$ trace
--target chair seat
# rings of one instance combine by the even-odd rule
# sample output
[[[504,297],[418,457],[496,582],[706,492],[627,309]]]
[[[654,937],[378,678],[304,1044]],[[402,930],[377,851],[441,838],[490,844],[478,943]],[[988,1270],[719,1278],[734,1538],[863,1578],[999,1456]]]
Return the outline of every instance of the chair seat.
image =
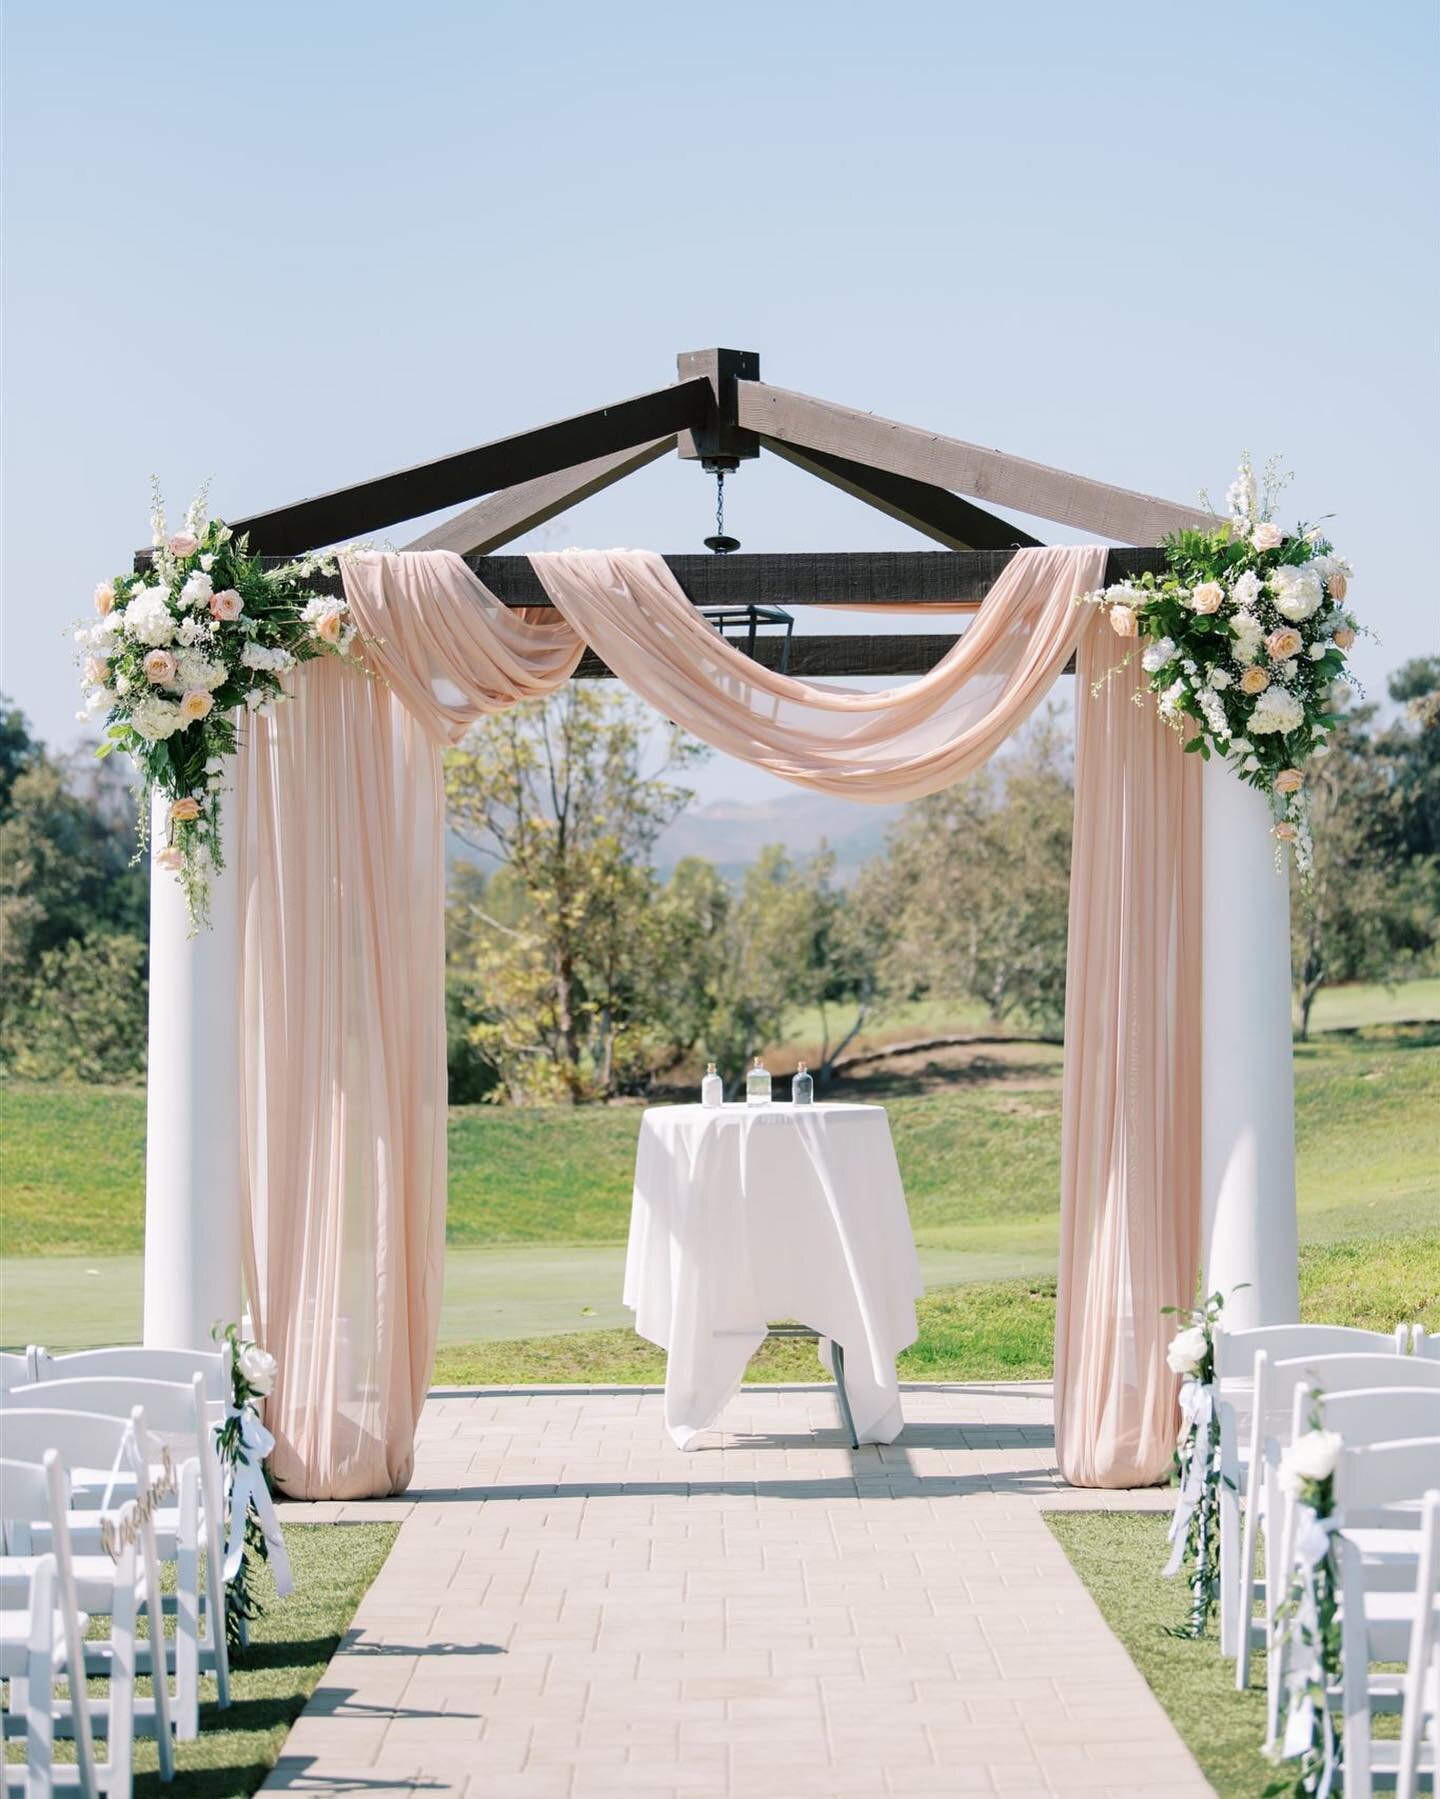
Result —
[[[105,1554],[80,1554],[71,1556],[77,1601],[90,1615],[109,1616],[112,1610],[115,1590],[115,1563]],[[27,1592],[34,1569],[40,1558],[33,1556],[6,1556],[0,1559],[0,1603],[12,1601]],[[143,1574],[137,1569],[136,1600],[142,1604],[145,1596]]]
[[[25,1678],[29,1670],[29,1641],[31,1629],[31,1617],[28,1609],[0,1609],[0,1676],[6,1679]],[[64,1666],[64,1617],[57,1609],[52,1615],[52,1662],[56,1670]],[[79,1621],[82,1632],[88,1626],[88,1616],[82,1612]]]

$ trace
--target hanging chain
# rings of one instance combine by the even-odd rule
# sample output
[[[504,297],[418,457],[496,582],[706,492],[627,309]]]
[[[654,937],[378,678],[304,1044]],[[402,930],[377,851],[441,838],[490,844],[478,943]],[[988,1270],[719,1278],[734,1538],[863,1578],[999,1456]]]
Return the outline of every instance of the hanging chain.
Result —
[[[724,485],[725,475],[723,470],[716,470],[717,490],[715,517],[717,537],[724,537]]]

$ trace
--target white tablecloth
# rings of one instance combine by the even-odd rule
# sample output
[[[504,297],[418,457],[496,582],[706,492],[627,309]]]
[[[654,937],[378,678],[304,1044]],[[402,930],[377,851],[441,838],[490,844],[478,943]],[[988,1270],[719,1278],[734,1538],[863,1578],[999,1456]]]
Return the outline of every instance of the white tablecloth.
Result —
[[[915,1300],[922,1290],[915,1248],[885,1111],[876,1105],[757,1106],[648,1108],[641,1123],[623,1298],[641,1335],[668,1351],[665,1414],[670,1435],[683,1448],[712,1423],[738,1386],[768,1323],[794,1318],[843,1346],[846,1384],[858,1437],[865,1442],[892,1442],[902,1427],[895,1357],[916,1338]]]

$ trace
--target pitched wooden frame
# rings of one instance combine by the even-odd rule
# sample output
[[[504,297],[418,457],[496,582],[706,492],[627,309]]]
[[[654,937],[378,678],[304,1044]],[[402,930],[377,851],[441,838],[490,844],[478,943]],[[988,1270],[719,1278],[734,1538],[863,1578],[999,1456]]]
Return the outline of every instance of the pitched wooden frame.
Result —
[[[1152,544],[1175,530],[1212,523],[1203,511],[1127,490],[759,382],[741,381],[735,384],[738,423],[768,439],[836,457],[1051,520],[1119,543]]]
[[[368,533],[501,489],[527,482],[668,436],[704,421],[712,395],[708,380],[696,378],[443,458],[233,522],[236,532],[247,532],[253,552],[289,556]]]
[[[678,438],[669,435],[633,449],[619,452],[497,492],[402,547],[407,550],[451,550],[463,555],[483,554],[499,547],[675,449]]]
[[[800,679],[915,676],[930,671],[958,642],[957,634],[919,634],[867,636],[796,636],[789,639],[788,673]],[[775,636],[757,638],[753,660],[765,668],[779,669],[784,639]],[[575,678],[614,678],[612,672],[593,651],[586,651],[575,671]],[[1074,674],[1073,659],[1063,672]]]
[[[761,438],[765,450],[954,550],[1003,549],[1038,545],[1041,540],[946,489],[815,450],[803,449],[774,438]]]

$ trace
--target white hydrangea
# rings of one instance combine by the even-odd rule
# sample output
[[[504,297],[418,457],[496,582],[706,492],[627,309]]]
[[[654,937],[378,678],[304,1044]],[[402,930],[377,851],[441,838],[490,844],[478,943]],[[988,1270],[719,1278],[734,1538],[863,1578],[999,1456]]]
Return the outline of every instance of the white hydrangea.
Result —
[[[1142,668],[1148,673],[1154,674],[1176,657],[1177,645],[1167,636],[1150,644],[1142,654]]]
[[[136,641],[152,647],[162,647],[174,640],[175,620],[169,608],[167,590],[160,586],[147,586],[136,590],[123,610],[124,628],[127,635]]]
[[[1314,562],[1299,567],[1283,566],[1272,572],[1269,583],[1276,610],[1291,623],[1299,623],[1312,616],[1323,601],[1322,582]]]
[[[1263,647],[1264,632],[1259,620],[1249,611],[1240,611],[1230,620],[1234,634],[1233,654],[1236,661],[1243,664],[1255,662]]]
[[[1208,673],[1208,684],[1217,691],[1223,691],[1232,685],[1232,677],[1228,671],[1220,665],[1215,665]]]
[[[1183,680],[1176,680],[1161,696],[1156,707],[1160,715],[1167,720],[1175,718],[1179,712],[1179,702],[1186,694],[1186,685]]]
[[[180,691],[200,690],[212,693],[225,682],[228,671],[223,660],[211,660],[198,650],[182,648],[176,655],[177,673],[173,685]]]
[[[282,674],[295,665],[295,657],[289,652],[280,648],[271,649],[255,642],[249,642],[243,648],[240,658],[242,665],[253,670]]]
[[[1229,738],[1230,731],[1223,705],[1217,694],[1207,688],[1200,691],[1198,695],[1198,701],[1207,724],[1215,737],[1222,742]]]
[[[1253,569],[1247,569],[1235,581],[1232,591],[1232,598],[1237,606],[1247,610],[1253,607],[1259,598],[1261,591],[1261,584],[1258,576]]]
[[[189,576],[181,589],[180,605],[194,609],[207,606],[213,594],[213,583],[208,573],[196,572]]]
[[[188,646],[207,642],[214,637],[214,624],[207,618],[193,613],[189,613],[180,621],[177,630],[178,642]]]
[[[1276,734],[1288,735],[1303,722],[1304,710],[1300,701],[1283,687],[1271,686],[1258,697],[1249,721],[1249,730],[1252,735]]]
[[[151,692],[144,695],[131,709],[131,722],[138,734],[150,741],[164,740],[183,726],[179,705]]]

